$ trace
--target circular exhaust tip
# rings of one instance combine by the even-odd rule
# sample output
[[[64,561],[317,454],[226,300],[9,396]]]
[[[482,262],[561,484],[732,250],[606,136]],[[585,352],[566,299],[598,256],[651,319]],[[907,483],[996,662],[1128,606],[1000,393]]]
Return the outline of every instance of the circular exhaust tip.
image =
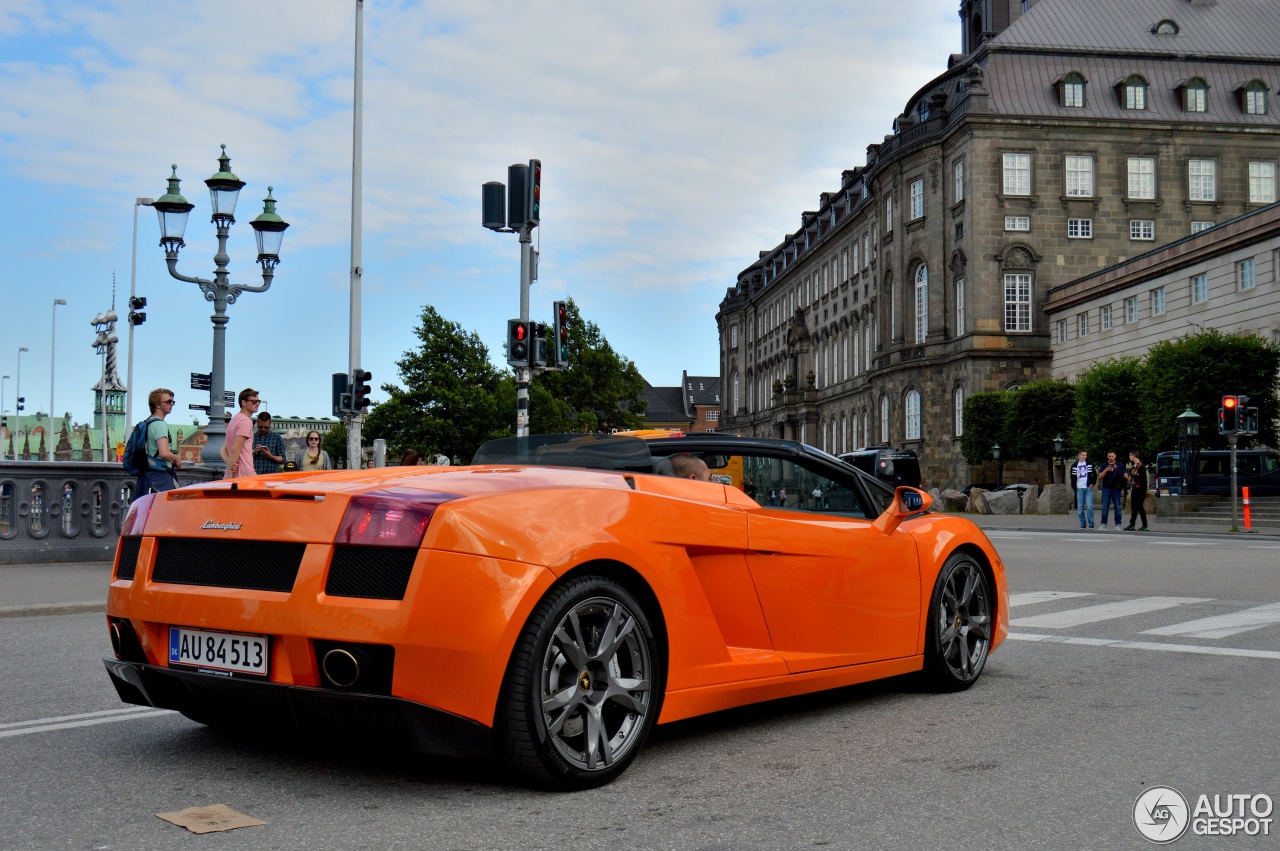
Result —
[[[325,676],[333,685],[343,688],[350,687],[358,681],[360,674],[360,667],[359,660],[350,652],[341,648],[335,648],[325,654],[322,661],[322,669]]]
[[[116,621],[111,621],[109,628],[109,633],[111,646],[114,653],[118,658],[122,658],[122,649],[123,641],[120,624]]]

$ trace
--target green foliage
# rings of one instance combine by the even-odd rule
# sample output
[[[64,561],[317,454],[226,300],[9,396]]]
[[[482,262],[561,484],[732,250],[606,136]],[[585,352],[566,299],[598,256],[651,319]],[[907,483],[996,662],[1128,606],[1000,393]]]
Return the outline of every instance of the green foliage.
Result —
[[[961,452],[970,464],[978,464],[991,460],[991,448],[993,444],[1006,445],[1005,429],[1006,413],[1010,399],[1010,394],[1007,390],[974,394],[964,401],[963,416],[963,434],[961,438]]]
[[[322,439],[321,446],[328,454],[335,469],[346,469],[348,432],[344,424],[340,423],[325,433]]]
[[[1076,405],[1076,393],[1071,384],[1061,380],[1045,379],[1029,383],[1007,393],[1002,445],[1004,458],[1025,461],[1053,458],[1054,438],[1060,435],[1064,437],[1069,433]]]
[[[457,323],[445,320],[429,305],[424,307],[415,333],[422,344],[418,350],[406,352],[397,365],[404,388],[394,384],[381,385],[391,398],[374,408],[366,420],[363,437],[368,442],[383,437],[390,453],[399,454],[409,449],[470,459],[481,443],[510,429],[514,411],[500,411],[495,396],[501,376],[490,362],[487,349],[476,333],[466,331]]]
[[[1086,449],[1095,460],[1105,457],[1105,451],[1115,451],[1122,458],[1126,458],[1129,451],[1136,449],[1144,452],[1144,457],[1154,457],[1145,451],[1148,447],[1148,437],[1140,411],[1147,375],[1146,365],[1139,359],[1126,357],[1097,363],[1079,377],[1075,385],[1075,414],[1066,451],[1069,456]]]
[[[1247,333],[1227,334],[1211,329],[1193,336],[1157,343],[1147,355],[1147,377],[1141,402],[1141,418],[1148,437],[1148,453],[1177,448],[1176,417],[1189,406],[1200,415],[1201,448],[1218,449],[1227,447],[1227,440],[1217,433],[1217,414],[1222,394],[1244,394],[1250,397],[1248,404],[1259,408],[1259,432],[1255,443],[1276,446],[1275,418],[1280,411],[1276,391],[1277,376],[1280,371],[1280,347]]]

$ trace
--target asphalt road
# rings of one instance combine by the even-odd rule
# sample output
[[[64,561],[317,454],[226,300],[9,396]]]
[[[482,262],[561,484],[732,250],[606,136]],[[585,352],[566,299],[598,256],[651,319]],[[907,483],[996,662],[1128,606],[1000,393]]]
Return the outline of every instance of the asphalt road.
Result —
[[[1170,785],[1186,796],[1266,793],[1280,799],[1280,745],[1275,734],[1280,675],[1280,541],[990,530],[1007,563],[1014,597],[1012,639],[994,654],[980,683],[961,695],[926,694],[905,678],[660,727],[630,771],[607,788],[576,794],[549,794],[508,785],[478,765],[418,761],[386,753],[353,753],[324,743],[249,739],[208,730],[177,715],[127,707],[114,694],[99,659],[110,652],[101,613],[0,618],[0,849],[304,848],[309,849],[525,849],[630,847],[639,849],[1146,848],[1131,819],[1136,798],[1151,785]],[[265,821],[265,825],[197,837],[154,814],[218,803]],[[1275,829],[1269,837],[1182,837],[1173,848],[1277,848]]]

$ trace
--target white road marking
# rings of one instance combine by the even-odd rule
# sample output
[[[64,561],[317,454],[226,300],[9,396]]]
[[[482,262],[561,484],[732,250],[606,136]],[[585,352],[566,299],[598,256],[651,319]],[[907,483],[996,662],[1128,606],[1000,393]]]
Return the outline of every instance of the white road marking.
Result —
[[[1034,604],[1048,601],[1088,596],[1092,596],[1092,592],[1048,591],[1034,591],[1011,594],[1009,598],[1009,607]]]
[[[1214,546],[1213,542],[1202,541],[1200,542],[1188,542],[1159,540],[1154,540],[1149,543],[1154,545],[1175,546],[1197,547]]]
[[[1199,598],[1154,596],[1078,608],[1047,614],[1010,620],[1011,626],[1059,629],[1171,608],[1190,603],[1210,602],[1213,598]]]
[[[1212,639],[1222,638],[1270,625],[1280,623],[1280,603],[1272,603],[1227,614],[1210,617],[1143,631],[1144,634],[1163,635],[1182,635],[1193,638]]]
[[[1136,649],[1220,656],[1235,656],[1251,658],[1280,660],[1280,651],[1214,647],[1146,642],[1034,634],[1010,633],[1008,637],[1013,640],[1101,647],[1113,647],[1123,649]]]
[[[126,709],[87,713],[0,724],[0,738],[88,726],[175,714],[170,710],[160,710],[147,707],[138,707],[134,709]]]

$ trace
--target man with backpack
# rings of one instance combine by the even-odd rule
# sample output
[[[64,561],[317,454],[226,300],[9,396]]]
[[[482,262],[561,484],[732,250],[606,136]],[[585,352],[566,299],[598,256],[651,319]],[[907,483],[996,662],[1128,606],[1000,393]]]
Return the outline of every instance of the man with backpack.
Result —
[[[164,418],[172,411],[175,401],[173,392],[166,388],[158,388],[149,394],[150,417],[137,425],[143,435],[130,436],[130,444],[139,444],[145,454],[145,462],[138,464],[143,460],[130,458],[130,447],[126,447],[125,466],[136,465],[140,468],[136,493],[141,494],[171,490],[178,486],[173,471],[181,467],[181,459],[171,450],[169,430]]]

